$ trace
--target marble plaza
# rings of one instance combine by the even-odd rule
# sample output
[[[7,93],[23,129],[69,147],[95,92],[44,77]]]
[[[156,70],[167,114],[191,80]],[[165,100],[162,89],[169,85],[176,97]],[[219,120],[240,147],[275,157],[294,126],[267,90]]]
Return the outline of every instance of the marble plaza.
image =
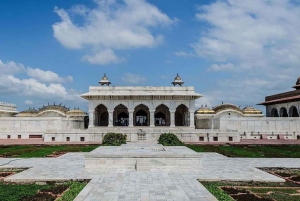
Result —
[[[202,162],[196,165],[184,166],[179,162],[179,166],[153,162],[153,165],[146,169],[141,169],[130,166],[114,166],[112,161],[105,165],[99,161],[93,165],[87,160],[105,152],[107,157],[120,154],[123,155],[122,150],[130,152],[124,155],[142,156],[150,158],[158,152],[167,147],[145,144],[129,144],[122,147],[117,147],[118,151],[115,154],[111,152],[112,147],[107,147],[107,151],[99,149],[87,154],[81,153],[69,153],[57,158],[0,158],[0,168],[30,168],[22,172],[16,174],[5,179],[5,181],[16,182],[33,182],[56,181],[79,180],[87,179],[91,181],[87,185],[76,198],[75,201],[102,201],[106,200],[119,201],[162,200],[171,201],[175,200],[180,201],[184,200],[203,201],[217,201],[201,184],[198,179],[202,180],[217,181],[221,180],[240,181],[284,182],[284,180],[257,169],[256,167],[279,167],[300,168],[300,159],[281,159],[229,158],[216,153],[196,153],[190,150],[186,150],[179,153],[181,157],[184,155],[190,156],[194,154]],[[171,152],[169,156],[178,154],[179,147],[170,147]],[[140,151],[139,148],[143,148],[147,151]],[[154,147],[161,150],[153,151]],[[160,153],[161,157],[167,156]]]
[[[201,162],[201,156],[197,153],[184,146],[172,147],[165,147],[161,145],[152,143],[143,144],[137,143],[132,143],[123,145],[119,147],[109,147],[103,146],[96,149],[90,153],[85,155],[85,168],[103,168],[114,167],[118,168],[122,167],[132,169],[140,170],[161,169],[178,168],[199,167]]]

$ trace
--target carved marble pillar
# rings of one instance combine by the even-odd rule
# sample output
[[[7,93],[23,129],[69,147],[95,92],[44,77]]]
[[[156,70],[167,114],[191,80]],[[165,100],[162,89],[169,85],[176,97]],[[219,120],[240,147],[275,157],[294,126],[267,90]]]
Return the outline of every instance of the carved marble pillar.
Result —
[[[109,120],[108,127],[113,127],[113,111],[108,111],[109,115]]]
[[[194,112],[193,111],[189,111],[189,121],[190,119],[189,125],[190,127],[195,128],[194,114]]]
[[[154,122],[154,115],[155,111],[154,110],[150,110],[150,127],[155,127]]]
[[[93,110],[89,110],[89,124],[88,128],[90,128],[94,127],[94,111]]]
[[[127,111],[129,112],[129,127],[133,127],[133,123],[134,119],[133,115],[134,111],[132,110]]]
[[[171,110],[170,112],[170,116],[171,122],[170,123],[170,127],[175,127],[175,111]]]

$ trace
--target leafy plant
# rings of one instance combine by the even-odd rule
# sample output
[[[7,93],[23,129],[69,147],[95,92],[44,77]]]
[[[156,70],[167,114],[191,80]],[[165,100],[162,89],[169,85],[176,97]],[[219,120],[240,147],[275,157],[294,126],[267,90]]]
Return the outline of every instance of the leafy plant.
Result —
[[[65,193],[63,193],[65,194],[56,201],[73,201],[75,198],[86,185],[87,183],[76,182],[72,182],[69,190]]]
[[[180,141],[176,135],[172,133],[164,133],[162,134],[161,134],[158,140],[158,143],[163,145],[164,146],[184,146],[184,143]]]
[[[102,145],[107,146],[119,146],[123,144],[126,144],[127,135],[126,134],[116,133],[108,133],[103,137],[103,141]]]
[[[201,182],[211,194],[212,194],[220,201],[232,201],[233,199],[227,194],[222,190],[219,187],[220,184],[216,182]]]

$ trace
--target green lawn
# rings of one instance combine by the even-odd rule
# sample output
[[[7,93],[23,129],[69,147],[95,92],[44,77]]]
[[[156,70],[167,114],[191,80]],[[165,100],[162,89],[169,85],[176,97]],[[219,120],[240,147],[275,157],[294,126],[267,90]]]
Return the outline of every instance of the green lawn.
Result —
[[[86,184],[86,182],[83,183],[79,182],[68,182],[61,185],[47,185],[25,184],[15,184],[1,183],[1,180],[0,182],[0,201],[32,201],[36,200],[36,201],[40,200],[47,201],[53,201],[55,200],[57,195],[69,188],[69,190],[68,191],[64,193],[62,197],[57,200],[59,201],[72,201],[84,187]],[[53,196],[52,196],[47,192],[51,192]]]
[[[260,158],[300,158],[300,145],[277,145],[279,146],[271,145],[263,145],[265,146],[253,145],[249,146],[245,145],[221,145],[217,146],[211,145],[188,145],[186,146],[197,152],[216,152],[224,155],[230,157],[239,157]]]
[[[233,201],[229,194],[237,200],[240,201],[252,201],[256,200],[267,201],[300,201],[300,195],[292,195],[298,192],[296,190],[300,190],[300,186],[289,182],[283,183],[249,183],[245,182],[241,183],[229,182],[208,182],[202,181],[201,183],[206,187],[208,191],[214,195],[219,201]],[[252,195],[254,194],[263,198],[262,200]],[[225,187],[224,192],[221,188]],[[270,186],[267,188],[262,188],[262,187]],[[229,190],[233,188],[236,190]]]
[[[89,152],[93,150],[99,146],[100,145],[56,145],[58,146],[52,145],[54,146],[46,145],[16,145],[12,146],[0,146],[0,156],[5,157],[19,157],[23,158],[32,157],[44,157],[48,155],[53,154],[60,152]]]

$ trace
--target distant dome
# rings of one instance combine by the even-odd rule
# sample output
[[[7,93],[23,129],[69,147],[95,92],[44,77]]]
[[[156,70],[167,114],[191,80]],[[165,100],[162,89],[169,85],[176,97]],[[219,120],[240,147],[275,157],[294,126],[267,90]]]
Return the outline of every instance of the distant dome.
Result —
[[[71,110],[67,112],[67,115],[72,116],[87,116],[87,112],[86,114],[84,111],[77,109],[73,109],[75,110]]]
[[[17,116],[22,117],[29,117],[36,116],[38,114],[38,110],[37,110],[34,108],[30,108],[24,111],[19,112]]]
[[[249,106],[250,107],[246,107],[243,109],[243,113],[246,114],[262,114],[262,111],[259,110],[253,107]]]
[[[182,86],[183,83],[184,85],[184,83],[180,77],[178,73],[177,74],[177,75],[174,80],[175,81],[171,83],[175,86],[177,85]]]
[[[218,113],[222,112],[226,110],[232,110],[242,113],[242,110],[238,107],[235,105],[226,103],[222,104],[224,103],[221,104],[216,106],[212,109],[217,113]]]
[[[110,83],[105,73],[104,75],[101,80],[102,81],[97,82],[102,86],[105,85],[109,86],[111,83],[111,81]]]
[[[210,108],[209,109],[206,105],[205,107],[201,106],[195,113],[196,114],[216,114],[215,111]]]
[[[300,85],[300,77],[298,77],[296,84],[296,85]]]
[[[174,80],[181,80],[180,76],[179,75],[178,73]]]

